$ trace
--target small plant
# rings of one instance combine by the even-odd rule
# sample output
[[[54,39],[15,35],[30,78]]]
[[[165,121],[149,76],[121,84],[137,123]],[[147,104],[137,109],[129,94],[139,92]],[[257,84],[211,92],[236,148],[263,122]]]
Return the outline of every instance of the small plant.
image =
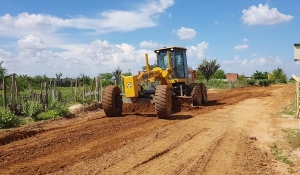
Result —
[[[23,107],[23,113],[28,116],[34,118],[32,119],[36,119],[36,118],[40,113],[44,111],[43,105],[36,101],[32,100],[27,100],[29,101],[24,102]]]
[[[19,126],[21,123],[21,119],[10,111],[11,110],[1,107],[0,108],[0,128],[5,128]]]
[[[58,112],[59,111],[54,110],[50,110],[45,112],[40,113],[37,117],[37,120],[46,120],[59,117],[60,116]]]
[[[48,108],[49,111],[56,111],[57,115],[60,116],[65,116],[69,114],[69,110],[67,106],[61,102],[60,102],[56,99],[52,101],[51,102]]]
[[[276,144],[273,144],[270,146],[272,154],[275,155],[277,159],[286,164],[292,167],[293,165],[294,167],[294,163],[290,160],[289,159],[287,155],[284,155],[282,150],[278,148]]]
[[[247,84],[250,86],[254,86],[255,84],[255,80],[251,79],[249,80],[247,80]]]

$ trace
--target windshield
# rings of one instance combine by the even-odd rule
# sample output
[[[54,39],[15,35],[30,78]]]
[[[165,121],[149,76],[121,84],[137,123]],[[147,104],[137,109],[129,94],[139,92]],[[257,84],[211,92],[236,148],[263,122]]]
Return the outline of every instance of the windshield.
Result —
[[[160,51],[157,55],[157,61],[158,67],[159,67],[163,69],[167,69],[168,67],[168,60],[167,51]]]

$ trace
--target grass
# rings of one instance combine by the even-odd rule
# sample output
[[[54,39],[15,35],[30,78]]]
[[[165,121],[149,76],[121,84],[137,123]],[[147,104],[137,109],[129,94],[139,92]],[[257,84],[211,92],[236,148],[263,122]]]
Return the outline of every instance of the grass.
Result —
[[[300,148],[300,130],[298,129],[284,129],[283,131],[285,134],[285,138],[289,144],[290,144],[293,149],[295,149]]]
[[[296,103],[296,92],[294,95],[295,99],[294,97],[293,100],[291,100],[289,105],[283,109],[284,110],[280,112],[279,115],[286,114],[284,115],[296,116],[296,108],[297,110]]]
[[[271,148],[271,153],[276,156],[277,159],[282,162],[290,166],[291,167],[295,166],[294,165],[294,164],[290,159],[289,161],[288,155],[284,154],[282,149],[278,148],[279,147],[275,144],[273,144],[269,147]]]

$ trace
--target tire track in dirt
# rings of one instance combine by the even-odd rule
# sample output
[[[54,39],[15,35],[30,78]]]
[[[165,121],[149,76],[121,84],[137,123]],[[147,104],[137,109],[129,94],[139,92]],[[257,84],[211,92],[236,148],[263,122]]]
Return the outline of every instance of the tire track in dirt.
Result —
[[[128,173],[137,173],[151,164],[157,165],[157,160],[166,161],[175,160],[176,156],[181,157],[175,165],[182,168],[172,170],[180,173],[185,172],[192,167],[196,167],[195,162],[199,161],[201,157],[206,154],[207,149],[212,151],[220,139],[214,135],[214,131],[218,131],[216,135],[222,136],[225,131],[218,130],[227,126],[230,122],[221,112],[216,115],[198,115],[208,113],[219,109],[226,113],[226,109],[221,109],[226,106],[235,104],[248,98],[263,97],[270,95],[265,89],[271,90],[276,87],[261,88],[257,87],[251,87],[247,88],[240,88],[218,92],[209,95],[209,102],[203,106],[196,109],[185,109],[181,112],[175,114],[172,120],[158,120],[150,108],[141,109],[137,108],[130,112],[124,113],[125,117],[111,118],[101,118],[103,112],[92,113],[88,113],[86,117],[71,119],[67,121],[54,122],[53,126],[50,122],[40,127],[50,130],[45,132],[37,134],[32,137],[0,146],[0,165],[1,171],[9,173],[12,169],[15,174],[35,174],[39,173],[43,174],[60,171],[73,173],[68,170],[80,161],[84,163],[77,167],[85,167],[91,173],[99,174],[119,165],[126,164],[126,159],[130,158],[130,154],[126,157],[122,150],[132,154],[139,158],[139,161],[128,164],[129,168]],[[161,168],[161,172],[170,168],[168,164]],[[99,158],[106,161],[104,166],[102,162],[93,161]],[[116,157],[111,158],[112,153],[120,153]],[[201,148],[189,148],[197,144]],[[158,137],[154,139],[152,138],[155,133],[158,133]],[[182,152],[187,153],[188,157],[182,156]],[[73,172],[82,172],[82,168]],[[187,141],[182,141],[178,138],[187,139]],[[188,152],[196,153],[196,157]],[[171,155],[175,159],[166,158]],[[207,140],[202,144],[202,142],[203,138]],[[138,148],[133,146],[135,144],[140,146]],[[211,137],[207,137],[206,134],[211,134]],[[156,153],[160,153],[158,157],[156,157]],[[147,149],[153,152],[146,152]]]
[[[251,116],[260,114],[264,108],[257,109],[252,107],[258,104],[262,99],[249,99],[233,107],[221,110],[208,114],[208,116],[215,115],[221,115],[222,119],[214,117],[214,123],[204,122],[200,118],[201,116],[197,116],[190,120],[181,122],[180,124],[187,122],[187,125],[181,126],[182,129],[177,130],[173,135],[169,135],[166,139],[161,140],[153,144],[141,151],[104,171],[100,174],[121,174],[127,172],[124,174],[206,174],[230,174],[238,141],[242,138],[242,131],[244,126],[251,120]],[[168,145],[176,134],[178,139],[192,133],[196,133],[192,138],[180,144],[176,144],[175,148]],[[197,133],[196,131],[204,127],[207,127],[206,132],[201,132]],[[198,125],[197,129],[191,127],[191,123]],[[243,116],[239,115],[242,113],[247,114]],[[210,149],[210,153],[206,151]]]
[[[145,120],[139,120],[139,122],[134,121],[134,118],[124,118],[115,122],[108,123],[113,119],[105,118],[102,122],[101,120],[93,124],[89,123],[89,130],[84,131],[66,130],[62,138],[55,139],[59,133],[53,133],[53,138],[48,138],[39,143],[37,140],[23,146],[21,141],[18,143],[21,151],[22,147],[26,147],[26,154],[22,153],[20,154],[25,156],[21,161],[18,157],[19,152],[13,152],[17,146],[14,146],[13,149],[9,149],[9,145],[7,145],[8,149],[3,154],[0,150],[1,159],[4,159],[5,164],[0,164],[0,167],[8,167],[7,171],[3,171],[5,174],[12,171],[17,173],[21,170],[29,173],[33,173],[37,170],[43,172],[46,164],[52,164],[53,167],[58,166],[48,171],[51,172],[58,169],[61,163],[62,167],[69,165],[73,162],[80,160],[80,157],[88,155],[89,158],[96,157],[104,152],[110,151],[121,145],[122,142],[132,137],[138,137],[149,130],[167,124],[162,121],[161,125],[152,125],[152,122],[147,119]],[[96,128],[106,134],[97,138],[97,133]],[[35,153],[38,148],[43,150],[45,152],[37,155]],[[75,160],[63,163],[63,160],[69,160],[70,156]],[[52,151],[54,144],[59,144],[62,145],[53,150]],[[84,135],[91,138],[85,138],[82,143],[80,137],[84,136]],[[5,162],[5,158],[10,158],[9,162]],[[102,128],[98,128],[100,123],[101,123]],[[133,123],[136,127],[131,127]],[[24,142],[28,142],[28,140],[23,140]],[[106,147],[106,145],[111,145],[110,147]],[[39,138],[31,138],[35,140]],[[40,145],[37,149],[36,145]],[[25,168],[27,167],[32,167],[29,169]],[[49,145],[50,141],[52,145]]]

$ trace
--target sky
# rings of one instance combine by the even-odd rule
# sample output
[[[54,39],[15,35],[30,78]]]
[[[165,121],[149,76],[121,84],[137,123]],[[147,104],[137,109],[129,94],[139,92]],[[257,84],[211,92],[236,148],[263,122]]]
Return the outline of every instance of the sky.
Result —
[[[121,0],[91,0],[87,1],[77,0],[67,1],[51,0],[11,0],[9,1],[0,1],[0,60],[9,73],[26,74],[31,76],[38,75],[46,75],[54,78],[56,73],[62,72],[64,77],[77,77],[83,73],[92,77],[96,76],[100,73],[112,72],[119,67],[124,73],[129,71],[135,75],[145,64],[145,54],[148,53],[150,65],[154,63],[156,58],[154,50],[161,47],[176,46],[186,47],[188,63],[195,70],[204,58],[208,60],[216,59],[226,73],[236,73],[250,76],[256,71],[272,71],[278,67],[282,68],[289,78],[293,74],[300,75],[300,62],[294,62],[294,43],[300,43],[300,14],[299,10],[300,0],[291,0],[287,1],[279,0],[227,0]]]

